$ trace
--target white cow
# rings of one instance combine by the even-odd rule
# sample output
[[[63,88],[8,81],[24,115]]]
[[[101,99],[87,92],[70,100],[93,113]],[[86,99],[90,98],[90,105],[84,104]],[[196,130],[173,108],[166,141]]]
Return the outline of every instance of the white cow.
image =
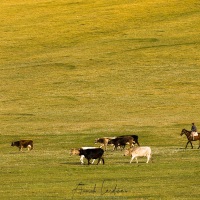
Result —
[[[79,149],[75,148],[71,149],[71,151],[70,155],[80,155],[80,150],[79,152],[80,147]],[[85,156],[83,154],[82,156],[81,154],[80,159],[81,164],[84,164],[84,160]],[[86,149],[94,149],[99,147],[81,147],[81,149],[85,150]],[[94,163],[95,159],[93,159],[92,164]]]
[[[137,164],[138,162],[137,157],[147,157],[147,159],[146,163],[148,163],[151,157],[151,148],[149,147],[140,147],[137,146],[130,148],[126,150],[125,149],[124,156],[131,156],[130,164],[132,162],[135,157]]]

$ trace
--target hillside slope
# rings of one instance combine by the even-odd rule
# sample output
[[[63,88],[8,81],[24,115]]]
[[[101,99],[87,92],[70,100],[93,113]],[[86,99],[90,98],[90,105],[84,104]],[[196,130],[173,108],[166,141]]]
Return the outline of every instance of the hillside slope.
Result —
[[[199,100],[200,72],[199,65],[200,23],[199,10],[200,6],[199,1],[191,0],[178,1],[152,0],[120,1],[76,0],[78,1],[66,0],[52,1],[48,0],[36,1],[2,1],[0,16],[1,20],[0,80],[1,100],[1,134],[25,133],[30,132],[34,133],[50,131],[55,132],[80,131],[92,128],[117,130],[125,126],[169,126],[186,124],[192,121],[199,122]]]

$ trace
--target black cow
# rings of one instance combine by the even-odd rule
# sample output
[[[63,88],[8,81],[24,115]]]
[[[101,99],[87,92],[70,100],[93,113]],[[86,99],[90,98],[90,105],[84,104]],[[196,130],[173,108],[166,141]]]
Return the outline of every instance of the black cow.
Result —
[[[124,149],[126,144],[130,144],[130,147],[132,147],[134,142],[133,137],[129,136],[126,136],[122,137],[118,137],[109,141],[109,144],[113,144],[114,145],[114,149],[112,150],[117,150],[118,145],[119,146],[123,149]]]
[[[23,148],[28,148],[28,151],[33,149],[33,141],[31,140],[19,140],[21,141],[16,141],[11,143],[11,146],[15,146],[19,148],[19,151],[22,151]]]
[[[84,156],[88,161],[88,165],[91,164],[90,161],[92,159],[98,159],[97,166],[99,163],[101,159],[104,165],[104,157],[103,159],[104,150],[100,148],[90,149],[81,149],[83,148],[79,149],[80,154],[78,155],[82,156],[80,155],[84,155]]]
[[[124,135],[122,136],[117,136],[120,137],[124,137],[131,136],[133,139],[134,143],[136,143],[139,147],[140,145],[138,141],[138,136],[136,135]]]

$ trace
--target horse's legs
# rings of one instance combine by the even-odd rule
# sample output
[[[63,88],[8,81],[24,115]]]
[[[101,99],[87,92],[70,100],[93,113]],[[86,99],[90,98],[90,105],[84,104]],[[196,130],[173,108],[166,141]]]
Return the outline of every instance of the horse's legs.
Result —
[[[191,140],[190,142],[192,150],[193,148],[193,146]]]
[[[186,143],[185,150],[190,142],[191,146],[192,150],[193,148],[193,146],[191,141],[189,141]]]
[[[189,141],[186,143],[185,150],[187,148]]]

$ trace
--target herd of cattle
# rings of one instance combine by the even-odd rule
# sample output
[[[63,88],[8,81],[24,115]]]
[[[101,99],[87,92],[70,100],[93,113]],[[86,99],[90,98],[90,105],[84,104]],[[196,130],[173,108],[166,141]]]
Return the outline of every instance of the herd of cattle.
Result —
[[[130,164],[132,162],[135,157],[137,164],[138,162],[137,157],[147,157],[147,162],[145,163],[148,163],[151,157],[151,148],[149,147],[141,147],[138,141],[138,136],[136,135],[122,135],[124,136],[110,137],[105,137],[99,138],[95,140],[95,144],[100,144],[100,147],[87,147],[75,148],[71,149],[70,154],[71,155],[76,155],[80,156],[80,160],[81,164],[84,164],[84,158],[86,158],[88,162],[88,165],[93,164],[96,159],[98,159],[97,164],[97,165],[102,161],[103,165],[105,163],[104,158],[104,153],[107,149],[108,145],[114,146],[113,147],[113,151],[116,151],[119,147],[121,150],[125,149],[126,144],[127,145],[131,146],[130,147],[124,151],[124,156],[131,156]],[[21,152],[23,148],[28,148],[28,152],[29,151],[33,149],[33,141],[31,140],[19,140],[21,141],[16,141],[11,143],[11,146],[17,146]],[[92,162],[91,164],[91,160],[93,160]]]
[[[90,161],[93,159],[92,164],[93,164],[96,159],[98,159],[97,164],[99,164],[101,160],[103,164],[105,163],[103,155],[109,145],[113,146],[113,150],[117,150],[118,148],[123,149],[124,149],[126,145],[130,145],[129,149],[125,150],[124,155],[125,156],[131,156],[130,164],[135,157],[137,163],[137,157],[146,156],[147,158],[147,163],[148,163],[151,157],[151,148],[149,147],[140,147],[140,145],[138,141],[138,136],[136,135],[122,135],[124,136],[112,137],[107,137],[99,138],[95,140],[95,144],[100,144],[100,147],[90,147],[72,148],[70,154],[72,155],[76,155],[80,156],[80,160],[81,164],[84,164],[84,158],[86,158],[88,162],[88,165],[92,163]],[[33,149],[33,141],[31,140],[19,140],[21,141],[16,141],[11,143],[11,146],[17,146],[21,152],[24,148],[28,148],[28,152],[29,151]],[[133,145],[137,144],[137,146]],[[104,147],[104,149],[101,148]]]
[[[97,164],[98,165],[102,159],[103,164],[105,163],[103,155],[104,155],[104,151],[107,151],[108,144],[109,145],[113,146],[113,151],[116,151],[119,147],[122,151],[125,147],[127,145],[131,146],[126,151],[125,149],[124,156],[131,156],[130,164],[132,162],[135,157],[137,164],[138,162],[137,157],[147,157],[147,162],[145,163],[148,163],[151,157],[151,148],[149,147],[141,147],[138,141],[138,136],[136,135],[122,135],[124,136],[110,137],[105,137],[99,138],[95,140],[95,144],[100,144],[100,147],[87,147],[75,148],[71,149],[70,155],[76,155],[80,156],[80,160],[81,164],[85,164],[84,163],[83,159],[86,158],[88,162],[88,165],[91,164],[91,160],[93,159],[92,164],[94,163],[95,159],[98,159]],[[104,147],[104,150],[101,148]],[[137,144],[137,146],[134,145]]]

